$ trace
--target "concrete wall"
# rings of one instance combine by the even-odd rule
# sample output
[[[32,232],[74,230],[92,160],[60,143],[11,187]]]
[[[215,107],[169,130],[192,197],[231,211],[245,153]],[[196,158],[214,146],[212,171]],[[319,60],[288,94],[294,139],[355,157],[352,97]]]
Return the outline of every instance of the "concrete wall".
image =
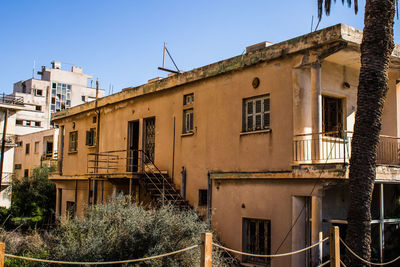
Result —
[[[31,175],[33,169],[40,166],[41,162],[41,157],[45,154],[46,144],[46,140],[53,140],[53,154],[56,158],[58,148],[58,144],[57,142],[59,134],[59,129],[51,129],[24,135],[18,137],[18,142],[22,142],[22,145],[15,148],[15,164],[21,164],[21,169],[15,169],[15,173],[16,177],[24,177],[24,170],[27,169],[29,170],[29,175]],[[30,148],[29,154],[26,154],[26,144],[29,144]],[[39,144],[38,145],[38,149],[35,153],[35,143]],[[54,164],[58,163],[55,160],[53,163]]]

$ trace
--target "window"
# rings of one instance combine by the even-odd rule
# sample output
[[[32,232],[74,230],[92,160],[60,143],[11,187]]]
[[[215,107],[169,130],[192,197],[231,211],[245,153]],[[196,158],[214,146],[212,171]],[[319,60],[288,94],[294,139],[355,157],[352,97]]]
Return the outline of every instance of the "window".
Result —
[[[189,105],[194,103],[194,94],[192,93],[190,94],[184,95],[184,102],[183,104],[185,105]]]
[[[263,96],[256,97],[254,98],[244,99],[243,104],[243,131],[248,132],[266,129],[270,128],[270,98],[268,94]]]
[[[86,131],[86,145],[89,146],[95,146],[96,144],[96,128],[92,128],[88,131]]]
[[[35,121],[34,124],[36,127],[40,127],[41,126],[41,122],[37,121]]]
[[[24,171],[24,177],[28,177],[29,175],[29,171],[30,170],[26,169]]]
[[[25,125],[28,126],[32,125],[31,124],[31,121],[27,120],[26,122],[25,120]]]
[[[78,132],[76,131],[72,132],[70,132],[69,139],[69,152],[75,152],[77,151],[78,137]]]
[[[94,123],[98,122],[97,121],[97,117],[95,116],[93,116],[92,121]]]
[[[23,120],[16,120],[16,125],[23,125]]]
[[[182,133],[193,133],[194,115],[194,111],[193,107],[194,101],[194,94],[192,93],[190,94],[184,95],[183,100],[183,106],[184,104],[183,113],[183,118]]]
[[[39,89],[35,89],[35,95],[38,96],[43,96],[43,90]]]
[[[271,254],[271,239],[270,241],[271,224],[270,220],[253,219],[247,218],[243,218],[242,227],[242,237],[243,251],[248,253],[255,254]],[[245,263],[262,264],[267,264],[267,266],[270,266],[270,258],[263,258],[257,257],[243,256],[243,260]]]
[[[15,164],[15,170],[23,169],[22,168],[22,164]]]
[[[59,83],[54,83],[52,84],[51,103],[51,112],[57,112],[71,107],[71,85]]]
[[[27,156],[30,152],[30,145],[28,142],[25,146],[25,153]]]
[[[188,109],[183,111],[183,133],[192,133],[193,131],[193,109]]]
[[[86,101],[85,96],[81,96],[81,99],[84,103]]]
[[[36,111],[41,111],[42,109],[43,108],[39,105],[36,105],[35,108]]]
[[[204,189],[200,189],[199,191],[199,195],[198,204],[200,206],[206,206],[208,201],[207,202],[208,196],[208,190]]]
[[[17,141],[19,142],[16,142],[17,147],[21,147],[23,144],[23,142],[21,141]]]
[[[36,143],[35,141],[34,148],[34,153],[39,153],[39,141],[37,141]]]
[[[326,96],[323,96],[323,130],[326,135],[337,137],[343,137],[343,100],[339,98],[330,97]]]

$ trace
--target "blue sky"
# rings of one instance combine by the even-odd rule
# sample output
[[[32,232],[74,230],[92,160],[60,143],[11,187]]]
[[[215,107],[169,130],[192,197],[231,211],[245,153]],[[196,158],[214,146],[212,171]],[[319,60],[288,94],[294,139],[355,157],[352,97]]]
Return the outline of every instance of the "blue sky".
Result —
[[[13,83],[31,77],[34,59],[37,67],[44,65],[50,66],[52,60],[71,63],[83,67],[84,72],[99,78],[100,85],[108,95],[110,83],[114,86],[114,93],[126,87],[140,85],[155,77],[164,77],[168,74],[157,69],[162,63],[162,49],[165,42],[180,70],[189,70],[217,61],[241,54],[245,47],[263,41],[279,42],[310,32],[312,15],[314,15],[314,28],[316,23],[317,7],[316,0],[290,0],[282,1],[260,0],[194,0],[158,1],[112,0],[0,0],[0,92],[11,92]],[[320,24],[319,29],[339,23],[343,23],[363,29],[363,9],[365,1],[360,1],[360,12],[356,16],[352,8],[343,7],[340,0],[335,4],[329,17],[324,16]],[[397,23],[396,19],[395,40],[399,43]],[[167,62],[167,67],[172,68],[172,63]]]

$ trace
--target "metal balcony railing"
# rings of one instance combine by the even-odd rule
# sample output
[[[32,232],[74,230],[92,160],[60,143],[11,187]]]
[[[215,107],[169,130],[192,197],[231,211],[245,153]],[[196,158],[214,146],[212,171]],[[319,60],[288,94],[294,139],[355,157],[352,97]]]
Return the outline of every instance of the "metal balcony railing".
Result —
[[[293,141],[293,154],[294,164],[334,163],[348,163],[351,155],[351,150],[352,132],[345,131],[344,132],[312,133],[295,135]],[[382,165],[400,165],[400,138],[398,137],[387,136],[381,135],[377,150],[377,156],[376,163]]]
[[[50,160],[58,160],[58,153],[56,152],[52,152],[54,153],[46,153],[41,156],[41,161]]]
[[[0,94],[0,103],[6,104],[19,105],[24,105],[23,98],[24,97],[20,97],[12,95],[6,95],[5,93],[1,93],[3,94]]]

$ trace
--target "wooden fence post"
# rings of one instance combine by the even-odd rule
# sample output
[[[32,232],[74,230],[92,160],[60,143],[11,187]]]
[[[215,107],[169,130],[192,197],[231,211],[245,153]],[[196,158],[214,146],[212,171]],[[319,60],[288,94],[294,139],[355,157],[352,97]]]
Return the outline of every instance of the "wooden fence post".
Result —
[[[337,226],[332,226],[330,229],[330,266],[333,267],[340,267],[340,244],[339,227]]]
[[[4,265],[5,249],[5,243],[1,242],[0,243],[0,267],[3,267]]]
[[[202,233],[201,236],[201,252],[200,263],[200,267],[212,267],[212,233]]]

